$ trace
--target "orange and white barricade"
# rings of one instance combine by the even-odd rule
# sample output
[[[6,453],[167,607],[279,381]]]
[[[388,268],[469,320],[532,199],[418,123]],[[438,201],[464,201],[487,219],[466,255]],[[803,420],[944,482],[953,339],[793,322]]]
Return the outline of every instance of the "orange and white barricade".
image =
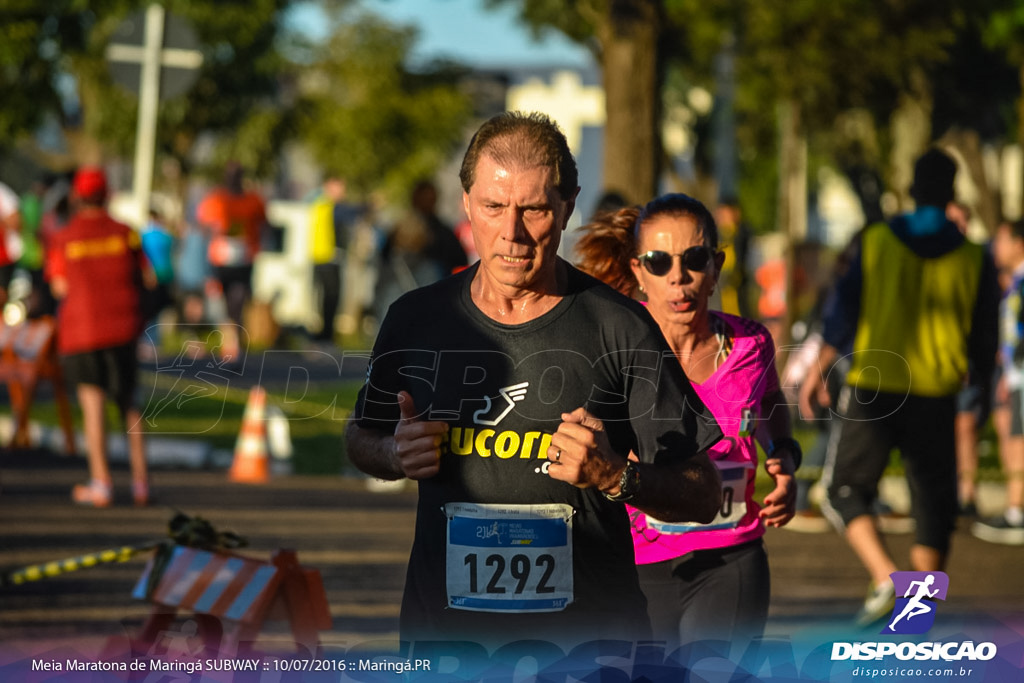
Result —
[[[176,545],[171,547],[164,563],[159,552],[147,565],[133,592],[133,597],[154,602],[154,609],[144,625],[139,641],[143,646],[150,644],[177,618],[179,610],[186,610],[196,617],[206,641],[221,651],[232,651],[221,635],[235,632],[235,644],[255,641],[265,621],[271,618],[282,618],[288,622],[295,643],[311,653],[318,652],[320,630],[328,630],[332,623],[321,576],[318,570],[305,568],[299,565],[296,553],[290,550],[279,550],[270,563],[230,553],[209,551]],[[154,580],[153,573],[162,563],[163,573]]]

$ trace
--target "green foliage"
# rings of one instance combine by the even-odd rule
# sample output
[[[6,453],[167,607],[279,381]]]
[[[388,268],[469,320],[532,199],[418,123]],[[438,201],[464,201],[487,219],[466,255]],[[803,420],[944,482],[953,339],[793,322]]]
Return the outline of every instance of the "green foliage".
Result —
[[[767,4],[751,0],[745,0],[741,5],[739,80],[746,88],[762,97],[794,98],[802,104],[810,122],[819,126],[829,124],[840,111],[850,107],[879,105],[891,108],[894,94],[904,83],[913,66],[930,65],[944,60],[962,19],[955,7],[958,3],[926,0],[833,0],[827,3],[805,0]]]
[[[572,40],[595,47],[592,40],[608,2],[614,0],[485,0],[485,6],[493,8],[503,5],[517,5],[519,19],[530,27],[536,37],[545,31],[552,29],[558,30]]]
[[[987,10],[984,14],[983,39],[987,46],[994,49],[1001,49],[1005,51],[1010,62],[1017,65],[1024,63],[1024,5],[1016,0],[985,0]]]
[[[310,70],[305,89],[309,93],[302,107],[301,135],[325,171],[343,176],[356,189],[363,192],[381,188],[394,197],[404,197],[415,180],[433,174],[460,142],[472,111],[470,100],[453,85],[459,73],[440,64],[413,73],[405,63],[416,36],[414,29],[397,27],[370,15],[359,15],[350,22],[340,25],[318,55]]]
[[[48,3],[38,3],[31,0],[5,0],[0,3],[0,90],[3,94],[3,106],[0,110],[0,147],[8,146],[30,133],[52,112],[63,120],[66,114],[57,85],[59,74],[69,66],[67,50],[80,56],[89,53],[88,34],[97,21],[95,11],[87,11],[85,3],[68,0],[58,0]],[[98,7],[120,6],[124,3],[96,2]]]
[[[237,159],[258,176],[272,176],[283,143],[301,137],[309,142],[320,163],[327,169],[350,178],[353,188],[365,191],[382,187],[403,195],[414,180],[433,173],[460,141],[471,112],[469,100],[454,85],[460,73],[448,65],[434,65],[414,73],[404,64],[416,35],[412,29],[394,27],[380,20],[346,12],[351,0],[326,0],[325,5],[337,30],[326,46],[317,47],[285,32],[282,15],[294,0],[220,0],[213,2],[166,0],[166,10],[191,24],[205,54],[196,82],[187,94],[161,102],[158,127],[158,152],[187,166],[199,135],[212,134],[218,142],[206,170],[211,173],[229,159]],[[98,143],[105,155],[131,158],[137,125],[137,96],[112,83],[103,53],[114,30],[130,13],[144,9],[149,0],[57,0],[48,3],[0,0],[0,91],[4,92],[4,105],[0,110],[0,148],[32,133],[48,115],[54,114],[68,132]],[[73,84],[73,98],[62,98],[57,85],[62,82]],[[303,58],[305,63],[290,62],[288,56]]]
[[[11,0],[0,3],[0,91],[5,92],[3,110],[0,114],[0,145],[11,144],[35,130],[46,115],[55,115],[67,130],[100,142],[107,153],[128,157],[134,146],[138,97],[111,82],[104,52],[114,30],[132,12],[144,10],[149,0],[52,0],[46,3]],[[281,14],[292,0],[219,0],[215,2],[166,1],[167,10],[189,22],[197,34],[205,56],[195,87],[186,95],[165,102],[161,105],[158,144],[163,152],[184,161],[200,132],[243,131],[255,168],[264,168],[275,152],[268,143],[281,138],[279,130],[268,130],[269,115],[264,107],[276,93],[286,65],[278,50],[281,33]],[[60,83],[72,83],[75,97],[61,97]]]
[[[830,134],[837,116],[853,107],[871,112],[879,127],[885,126],[915,70],[948,80],[967,106],[977,91],[995,82],[990,76],[992,62],[979,57],[962,38],[979,19],[987,22],[986,40],[992,45],[1024,53],[1017,47],[1024,32],[1024,11],[1016,0],[978,0],[969,4],[953,0],[789,0],[780,3],[757,0],[659,0],[665,19],[659,50],[667,68],[679,70],[684,77],[667,80],[666,87],[699,85],[713,89],[713,62],[726,40],[735,39],[737,139],[740,150],[744,201],[753,220],[773,215],[776,141],[776,102],[793,99],[801,105],[802,119],[813,144],[824,145],[823,151],[836,154],[844,141]],[[489,0],[490,5],[516,5],[520,18],[539,31],[551,27],[582,43],[593,43],[599,16],[612,5],[620,10],[648,0]],[[950,53],[956,49],[956,57],[987,71],[949,72]],[[965,118],[965,106],[942,114],[974,126],[979,116]],[[993,102],[990,96],[987,109],[1005,110],[1005,102]],[[1005,115],[994,125],[989,113],[986,126],[1005,125]]]
[[[972,22],[958,33],[956,41],[949,49],[949,60],[936,66],[931,76],[935,94],[935,106],[933,116],[933,135],[940,138],[950,128],[970,129],[978,132],[982,140],[993,142],[1006,141],[1008,132],[1015,130],[1016,120],[1015,106],[1020,95],[1019,65],[1009,61],[1006,50],[985,44],[985,26],[978,22]]]

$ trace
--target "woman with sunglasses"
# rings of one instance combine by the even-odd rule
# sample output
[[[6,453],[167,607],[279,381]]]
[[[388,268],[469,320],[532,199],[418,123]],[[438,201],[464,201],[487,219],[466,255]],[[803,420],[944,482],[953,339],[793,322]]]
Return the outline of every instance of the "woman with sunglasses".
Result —
[[[667,524],[631,509],[636,560],[656,638],[675,646],[692,640],[750,638],[762,634],[767,617],[770,589],[768,563],[761,539],[767,526],[781,527],[793,517],[796,491],[793,474],[801,457],[799,444],[792,439],[789,412],[781,392],[774,363],[774,344],[765,327],[753,321],[709,310],[708,303],[724,261],[713,217],[699,201],[679,193],[655,198],[642,209],[629,208],[594,218],[575,247],[583,270],[600,277],[627,295],[640,294],[701,399],[713,413],[725,435],[708,453],[723,475],[723,508],[710,524]],[[760,505],[753,498],[758,456],[755,437],[769,454],[764,466],[776,485]]]

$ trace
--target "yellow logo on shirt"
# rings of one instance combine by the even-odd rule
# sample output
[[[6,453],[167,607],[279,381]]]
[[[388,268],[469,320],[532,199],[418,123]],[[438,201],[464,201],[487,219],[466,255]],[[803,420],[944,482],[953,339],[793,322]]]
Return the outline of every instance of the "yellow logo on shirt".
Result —
[[[66,258],[73,261],[89,258],[116,256],[124,254],[129,247],[122,235],[110,235],[112,236],[69,241],[66,247]]]
[[[529,431],[522,434],[511,430],[498,432],[491,428],[479,429],[472,427],[452,427],[442,443],[442,448],[447,447],[448,452],[462,456],[474,454],[480,457],[496,457],[502,459],[520,458],[525,459],[535,458],[546,459],[547,450],[550,445],[552,435],[538,431]]]

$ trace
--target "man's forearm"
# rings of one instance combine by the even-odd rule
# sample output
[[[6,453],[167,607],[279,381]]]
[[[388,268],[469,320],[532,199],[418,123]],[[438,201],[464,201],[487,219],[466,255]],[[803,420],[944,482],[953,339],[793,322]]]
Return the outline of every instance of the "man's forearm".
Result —
[[[717,469],[705,453],[700,453],[677,464],[669,465],[638,463],[640,485],[638,495],[628,503],[664,522],[690,522],[707,523],[713,520],[721,506],[721,480]]]
[[[365,473],[378,478],[388,480],[396,480],[404,477],[395,450],[393,435],[378,430],[361,428],[353,421],[348,424],[345,431],[346,453],[352,464]]]

